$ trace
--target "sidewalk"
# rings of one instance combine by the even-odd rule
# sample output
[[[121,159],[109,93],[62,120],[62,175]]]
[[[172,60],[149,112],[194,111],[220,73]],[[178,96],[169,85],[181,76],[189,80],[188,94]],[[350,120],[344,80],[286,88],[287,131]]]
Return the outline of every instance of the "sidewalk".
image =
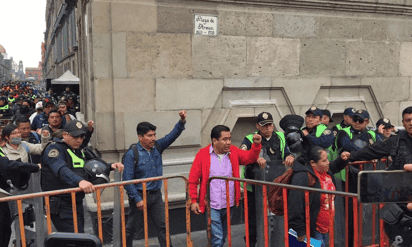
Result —
[[[245,246],[244,237],[244,224],[239,225],[235,225],[231,227],[232,239],[232,246],[240,247],[241,246]],[[203,247],[207,246],[207,235],[206,231],[199,231],[195,232],[192,232],[191,235],[194,247]],[[186,238],[187,234],[185,232],[184,234],[172,235],[171,237],[173,246],[176,247],[186,246]],[[157,247],[159,246],[157,238],[149,238],[149,247]],[[133,242],[133,246],[145,246],[145,240],[136,240]],[[107,244],[103,247],[111,247],[113,244]],[[228,246],[226,238],[226,242],[224,246]]]

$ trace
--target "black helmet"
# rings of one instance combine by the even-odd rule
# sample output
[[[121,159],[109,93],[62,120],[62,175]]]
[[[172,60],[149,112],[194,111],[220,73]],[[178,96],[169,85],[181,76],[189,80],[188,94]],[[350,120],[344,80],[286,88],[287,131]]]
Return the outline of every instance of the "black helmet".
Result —
[[[93,159],[86,162],[84,168],[87,173],[91,176],[92,180],[93,181],[99,178],[103,178],[106,182],[109,182],[110,180],[109,176],[110,172],[110,166],[102,160],[100,159]]]
[[[284,131],[286,135],[290,133],[291,132],[296,132],[300,130],[303,125],[304,121],[304,119],[302,116],[296,115],[286,115],[280,120],[279,124],[280,126]]]

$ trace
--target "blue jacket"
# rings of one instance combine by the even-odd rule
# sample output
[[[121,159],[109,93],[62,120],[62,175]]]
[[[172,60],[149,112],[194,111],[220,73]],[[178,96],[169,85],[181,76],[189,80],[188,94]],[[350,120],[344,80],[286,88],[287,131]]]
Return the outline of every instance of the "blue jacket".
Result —
[[[123,179],[124,181],[136,179],[141,179],[155,177],[163,175],[162,156],[155,146],[150,150],[150,152],[143,148],[140,143],[136,144],[138,149],[139,155],[139,162],[135,167],[134,162],[134,155],[132,150],[127,151],[124,158],[124,166]],[[156,141],[163,150],[170,146],[180,135],[185,128],[183,122],[179,121],[170,133],[164,137]],[[128,194],[129,198],[133,199],[135,203],[141,202],[142,198],[139,192],[143,189],[142,184],[138,184],[126,185],[125,188]],[[147,182],[147,190],[159,190],[162,185],[162,180],[152,182]]]

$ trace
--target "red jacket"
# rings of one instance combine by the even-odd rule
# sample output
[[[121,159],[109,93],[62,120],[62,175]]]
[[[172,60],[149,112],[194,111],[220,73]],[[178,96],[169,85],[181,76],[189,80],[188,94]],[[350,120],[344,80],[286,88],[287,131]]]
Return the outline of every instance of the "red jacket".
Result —
[[[190,171],[189,178],[189,192],[191,199],[191,203],[199,203],[200,209],[203,214],[205,211],[205,198],[207,191],[207,182],[209,178],[211,160],[209,151],[211,143],[207,147],[200,149],[195,158]],[[258,159],[261,148],[261,144],[257,145],[253,144],[250,150],[245,151],[240,149],[232,145],[230,148],[229,160],[231,161],[233,177],[239,178],[239,165],[247,165],[255,163]],[[240,205],[239,204],[240,196],[240,183],[235,181],[235,196],[236,206]],[[197,187],[200,182],[200,195],[198,195]]]

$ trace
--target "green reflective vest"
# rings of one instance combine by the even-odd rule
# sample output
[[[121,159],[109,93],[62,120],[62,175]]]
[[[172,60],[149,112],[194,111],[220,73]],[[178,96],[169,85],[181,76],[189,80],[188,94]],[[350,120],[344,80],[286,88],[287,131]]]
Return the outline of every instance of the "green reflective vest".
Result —
[[[78,156],[73,153],[70,149],[67,149],[68,152],[71,157],[73,163],[73,167],[76,168],[83,168],[85,164],[85,163],[84,159],[78,157]],[[82,154],[83,158],[85,158],[85,156],[82,150]]]
[[[283,160],[284,158],[284,152],[286,144],[286,141],[285,136],[283,132],[275,132],[280,140],[280,146],[281,156]],[[255,132],[255,133],[247,135],[246,137],[252,144],[253,142],[253,135],[259,132]],[[240,173],[240,178],[245,178],[245,172],[246,168],[244,165]],[[248,191],[252,191],[252,187],[251,185],[247,185],[247,189]],[[243,182],[241,182],[241,186],[243,189]]]
[[[0,107],[0,110],[8,110],[9,109],[9,105],[8,104],[4,105],[6,106]]]
[[[1,157],[5,157],[5,155],[1,147],[0,148],[0,155]]]
[[[333,153],[329,153],[332,155],[328,155],[329,162],[337,158],[338,157],[341,150],[342,149],[337,150],[337,140],[338,138],[336,136],[335,140],[335,144],[334,144],[336,148],[334,149],[336,149]],[[346,169],[347,168],[343,169],[339,172],[334,174],[336,178],[338,178],[344,181],[346,181]],[[342,129],[342,130],[346,132],[351,140],[353,137],[353,135],[350,130],[351,127],[350,126]],[[376,134],[374,131],[368,130],[367,132],[370,134],[374,142],[376,142]]]
[[[8,98],[8,100],[10,103],[14,103],[16,100],[13,96],[12,98]]]

